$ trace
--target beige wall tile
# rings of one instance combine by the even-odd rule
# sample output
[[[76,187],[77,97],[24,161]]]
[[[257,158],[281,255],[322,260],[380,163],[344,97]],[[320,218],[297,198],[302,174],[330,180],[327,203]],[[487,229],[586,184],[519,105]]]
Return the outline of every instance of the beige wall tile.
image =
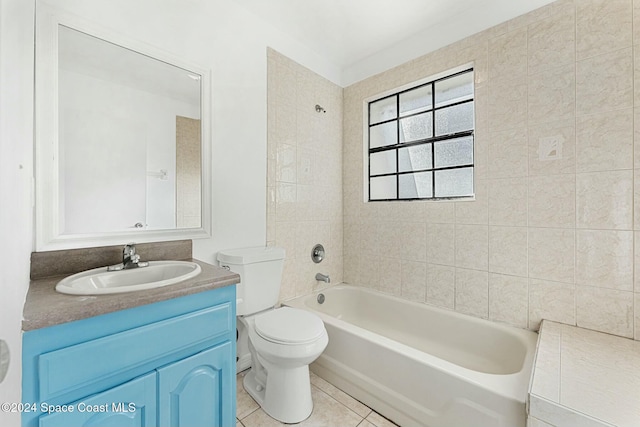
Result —
[[[456,268],[455,273],[455,311],[483,318],[488,318],[488,273],[484,271],[471,270]]]
[[[525,78],[518,78],[510,80],[490,80],[489,85],[489,104],[488,108],[489,124],[490,128],[495,132],[510,129],[521,129],[526,125],[527,113],[527,82]]]
[[[307,161],[324,133],[344,132],[342,151],[331,148],[318,164],[338,162],[344,166],[323,183],[330,190],[342,179],[342,216],[344,223],[344,277],[409,299],[421,300],[420,275],[426,262],[425,302],[479,316],[537,329],[541,318],[576,324],[576,288],[630,292],[635,276],[629,270],[640,264],[640,250],[629,249],[633,227],[640,233],[640,180],[637,186],[632,167],[640,169],[639,126],[635,126],[634,101],[640,102],[640,39],[635,28],[636,48],[631,41],[631,5],[638,21],[640,0],[561,0],[344,89],[343,107],[344,119],[328,127],[310,111],[303,110],[311,92],[316,96],[327,96],[338,105],[341,97],[325,87],[326,81],[298,72],[295,121],[286,113],[288,106],[279,109],[283,116],[269,112],[269,129],[282,137],[278,144],[290,144],[287,133],[293,124],[297,147],[296,196],[291,220],[287,207],[274,202],[272,210],[285,221],[302,221],[303,215],[317,215],[308,221],[341,221],[312,211],[323,209],[312,198],[315,163]],[[476,201],[398,203],[363,203],[363,99],[470,61],[476,61]],[[593,313],[581,320],[610,329],[608,309],[595,308]],[[510,293],[501,291],[505,281],[520,283]],[[292,96],[282,87],[277,96],[283,100]],[[339,204],[332,198],[325,200],[334,211]],[[586,294],[581,297],[582,308],[590,301]],[[271,182],[277,196],[275,168]],[[611,314],[611,322],[618,324],[617,315]],[[342,137],[331,137],[331,145]],[[295,70],[292,60],[285,65]]]
[[[374,289],[386,293],[397,296],[401,296],[402,290],[401,284],[402,282],[402,262],[398,259],[393,259],[382,256],[379,260],[380,265],[379,268],[378,273],[380,277]]]
[[[528,279],[520,277],[489,273],[489,319],[495,321],[507,323],[513,326],[524,328],[528,327]]]
[[[634,274],[634,290],[636,293],[640,293],[640,231],[634,231]]]
[[[640,340],[640,292],[636,292],[634,295],[633,305],[635,312],[635,319],[634,324],[635,338],[636,340]]]
[[[455,227],[455,265],[458,267],[481,270],[488,270],[488,226],[476,225],[467,225],[457,224]]]
[[[378,254],[384,256],[397,259],[401,258],[403,236],[400,232],[400,227],[396,223],[386,221],[379,224],[378,234],[379,232],[378,248]]]
[[[412,301],[419,302],[424,302],[426,297],[426,263],[421,262],[403,261],[401,263],[401,296]]]
[[[578,61],[576,67],[576,114],[582,115],[623,108],[633,108],[633,64],[632,49],[628,48]]]
[[[574,65],[575,59],[575,8],[572,1],[570,4],[565,2],[561,8],[557,8],[553,13],[549,12],[549,16],[530,24],[528,28],[528,63],[529,73],[533,74],[548,68],[568,64]]]
[[[455,202],[455,221],[459,224],[488,224],[488,199],[487,180],[479,180],[475,182],[475,196],[474,200],[468,200]]]
[[[634,320],[633,307],[633,293],[623,291],[591,287],[584,287],[580,286],[576,288],[576,300],[577,326],[631,338],[633,338],[633,324]]]
[[[640,0],[633,0],[633,45],[640,43]]]
[[[574,283],[575,243],[575,231],[564,229],[529,228],[528,243],[528,259],[529,277],[561,282],[568,283]]]
[[[640,170],[636,169],[633,172],[634,186],[633,191],[634,203],[634,229],[640,229]]]
[[[545,319],[559,322],[574,325],[576,320],[575,285],[541,280],[537,279],[529,279],[529,328],[536,330],[539,328],[541,320]]]
[[[527,263],[527,253],[528,249],[527,240],[527,228],[523,227],[499,227],[491,226],[489,229],[489,271],[491,272],[526,277],[528,272]]]
[[[359,285],[364,282],[360,278],[360,257],[357,255],[345,254],[343,258],[343,281],[348,284]]]
[[[636,108],[634,110],[634,168],[640,168],[640,109]],[[636,102],[636,105],[640,105],[640,103]],[[636,87],[640,88],[637,84]]]
[[[276,221],[288,221],[295,220],[297,212],[297,189],[295,184],[283,183],[278,183],[276,186]]]
[[[398,231],[401,238],[401,246],[400,255],[403,260],[425,262],[426,260],[427,243],[426,232],[426,223],[406,223],[397,225]]]
[[[630,291],[633,291],[633,266],[634,262],[633,255],[633,231],[590,230],[578,230],[576,238],[576,284]]]
[[[569,64],[561,67],[548,69],[538,73],[529,76],[528,83],[528,121],[529,125],[547,122],[562,121],[572,121],[575,115],[575,68],[574,64]]]
[[[581,0],[576,2],[576,34],[577,56],[580,59],[632,46],[632,0]]]
[[[342,169],[342,89],[271,49],[268,53],[268,88],[267,183],[267,243],[284,247],[287,253],[282,281],[281,299],[310,292],[323,286],[314,280],[317,267],[310,261],[309,252],[312,245],[319,242],[323,243],[328,255],[320,271],[330,275],[333,281],[343,281],[343,241],[342,224],[343,218]],[[331,105],[332,111],[322,116],[322,121],[313,115],[312,105],[306,105],[312,100],[321,99],[325,105]],[[324,126],[323,145],[314,140],[319,125]],[[355,267],[349,267],[352,277],[359,277],[359,261],[355,258]],[[316,173],[322,165],[322,174]]]
[[[378,222],[368,222],[366,223],[362,223],[360,227],[360,253],[365,256],[370,255],[376,256],[380,254],[380,244],[382,223]]]
[[[427,223],[455,223],[455,202],[430,202],[425,204],[425,219]]]
[[[521,128],[500,132],[490,133],[489,152],[488,150],[489,159],[488,163],[489,167],[488,173],[490,178],[503,178],[522,177],[527,175],[528,153],[528,144],[527,133],[525,129]]]
[[[360,256],[359,259],[358,284],[374,289],[377,289],[380,281],[380,264],[382,257],[376,256]]]
[[[576,220],[578,228],[601,229],[632,229],[633,221],[632,215],[633,205],[633,171],[617,171],[577,174],[576,179]]]
[[[613,111],[578,117],[576,121],[576,153],[577,161],[576,168],[577,172],[590,172],[633,168],[633,140],[634,136],[633,125],[633,109]]]
[[[427,264],[427,280],[426,303],[453,310],[455,299],[455,267],[433,264]]]
[[[489,65],[489,80],[508,78],[522,77],[526,75],[527,69],[527,32],[525,27],[506,33],[490,40],[488,53]]]
[[[284,144],[277,144],[276,173],[276,181],[280,182],[297,183],[297,165],[296,148],[294,145]]]
[[[434,264],[448,265],[452,266],[455,265],[455,229],[453,224],[427,224],[427,262]]]
[[[575,175],[555,175],[532,177],[529,178],[528,198],[528,222],[529,226],[538,227],[547,227],[570,228],[575,227]]]
[[[490,225],[527,226],[527,178],[522,178],[512,178],[488,180],[488,199],[489,221]]]

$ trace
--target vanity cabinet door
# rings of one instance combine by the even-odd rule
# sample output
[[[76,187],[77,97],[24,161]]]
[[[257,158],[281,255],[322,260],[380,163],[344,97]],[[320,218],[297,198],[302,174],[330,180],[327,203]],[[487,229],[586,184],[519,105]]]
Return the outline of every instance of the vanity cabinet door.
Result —
[[[51,407],[52,414],[40,416],[40,427],[156,427],[156,408],[157,400],[156,375],[155,371],[148,374],[106,391],[68,405]],[[65,409],[69,412],[56,412]]]
[[[174,363],[158,369],[158,388],[159,419],[158,425],[166,427],[223,427],[235,425],[235,395],[229,391],[234,390],[233,383],[235,373],[233,364],[234,358],[232,353],[234,349],[232,343],[228,341],[219,345]]]

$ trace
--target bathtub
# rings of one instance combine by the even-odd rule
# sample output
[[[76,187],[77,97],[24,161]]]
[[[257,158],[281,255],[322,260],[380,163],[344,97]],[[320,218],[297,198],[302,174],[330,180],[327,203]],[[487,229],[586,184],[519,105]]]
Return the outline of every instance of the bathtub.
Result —
[[[526,400],[537,338],[536,333],[397,298],[361,287],[337,285],[311,295],[287,301],[285,305],[313,311],[321,317],[329,334],[329,346],[310,368],[313,372],[403,427],[418,426],[441,427],[524,427],[526,423]],[[320,293],[324,295],[324,304],[318,304],[317,298]]]

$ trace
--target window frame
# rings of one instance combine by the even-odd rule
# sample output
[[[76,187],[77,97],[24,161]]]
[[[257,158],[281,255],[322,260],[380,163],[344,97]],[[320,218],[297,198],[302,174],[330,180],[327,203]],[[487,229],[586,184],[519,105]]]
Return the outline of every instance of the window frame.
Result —
[[[364,156],[366,160],[363,171],[365,187],[364,196],[365,202],[389,202],[454,200],[458,201],[475,199],[475,132],[476,128],[475,111],[476,92],[474,64],[468,64],[448,71],[377,95],[364,100],[363,116],[364,132]],[[437,135],[436,120],[436,112],[445,109],[470,103],[473,107],[471,129],[441,135]],[[456,196],[436,196],[436,172],[457,169],[471,169],[471,194]],[[471,162],[457,165],[436,167],[436,146],[437,142],[459,140],[463,138],[470,138],[472,146],[471,155]],[[436,106],[436,83],[462,75],[471,73],[472,89],[470,98],[451,102],[446,101]],[[431,197],[401,197],[400,190],[400,176],[427,172],[431,175]],[[409,142],[401,142],[401,123],[403,119],[417,116],[431,113],[431,119],[432,132],[430,137],[413,140]],[[399,157],[400,149],[420,146],[430,147],[431,153],[431,167],[408,170],[401,170]],[[420,109],[416,112],[403,115],[400,110],[400,100],[402,94],[426,86],[431,86],[431,105],[425,109]],[[397,132],[395,144],[380,146],[371,148],[371,129],[376,126],[393,122],[397,123],[395,131]],[[395,198],[371,198],[371,179],[388,176],[395,177],[395,183],[396,187]],[[395,172],[371,174],[371,155],[382,152],[395,152]],[[371,105],[376,102],[395,97],[395,105],[396,113],[394,118],[381,120],[371,124]]]

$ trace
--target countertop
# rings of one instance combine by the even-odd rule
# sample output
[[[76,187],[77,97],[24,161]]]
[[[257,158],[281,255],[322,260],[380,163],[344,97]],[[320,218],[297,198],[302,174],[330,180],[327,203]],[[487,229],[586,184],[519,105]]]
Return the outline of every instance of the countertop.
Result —
[[[77,296],[62,294],[55,291],[55,284],[65,276],[53,277],[31,281],[23,310],[22,330],[27,331],[47,327],[126,309],[202,292],[239,283],[241,276],[232,272],[195,259],[190,259],[200,265],[202,270],[198,276],[180,283],[150,290],[126,293],[94,296]]]
[[[536,361],[534,367],[530,389],[529,415],[544,423],[534,422],[529,425],[577,426],[586,427],[599,426],[640,427],[640,342],[620,337],[544,320],[541,326]]]

